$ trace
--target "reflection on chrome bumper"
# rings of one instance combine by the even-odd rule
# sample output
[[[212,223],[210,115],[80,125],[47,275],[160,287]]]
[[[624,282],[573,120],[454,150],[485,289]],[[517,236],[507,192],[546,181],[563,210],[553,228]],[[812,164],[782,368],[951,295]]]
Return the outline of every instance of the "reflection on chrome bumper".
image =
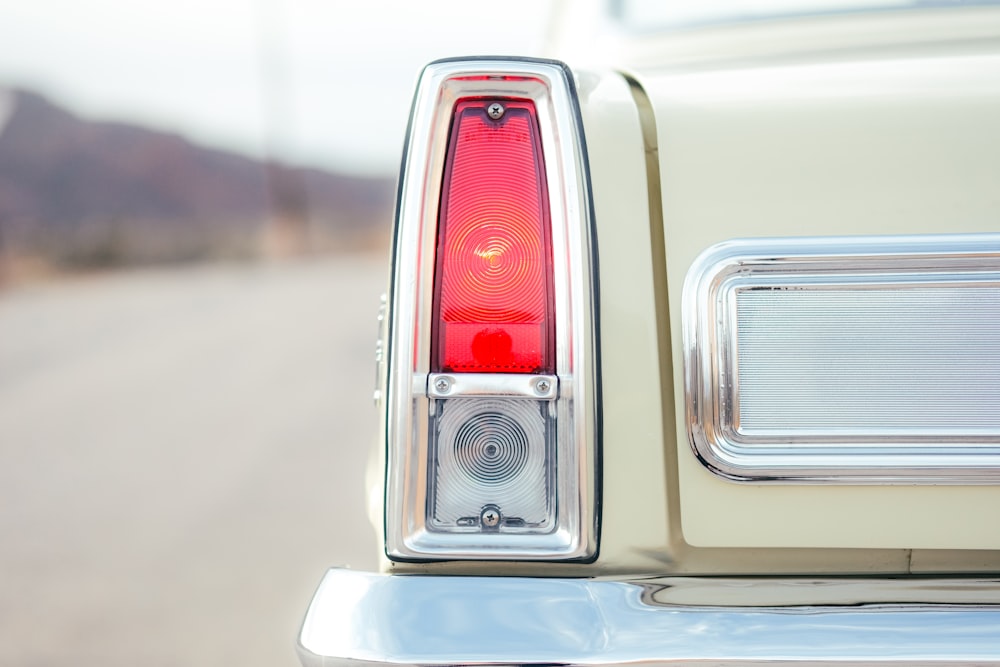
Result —
[[[479,664],[587,664],[660,663],[761,664],[783,661],[849,664],[889,663],[906,664],[1000,664],[1000,581],[799,581],[788,583],[764,579],[724,580],[647,580],[617,581],[573,579],[382,575],[332,569],[320,584],[303,624],[298,646],[303,665],[368,664],[416,665]],[[753,599],[764,599],[768,606],[747,606]],[[817,604],[802,603],[811,592]],[[868,591],[865,600],[857,599],[860,591]]]

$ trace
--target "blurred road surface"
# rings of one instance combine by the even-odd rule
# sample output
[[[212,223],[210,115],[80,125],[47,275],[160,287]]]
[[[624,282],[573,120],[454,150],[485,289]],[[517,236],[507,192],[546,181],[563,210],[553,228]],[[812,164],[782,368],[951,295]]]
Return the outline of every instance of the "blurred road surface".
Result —
[[[382,257],[134,272],[0,291],[0,664],[32,667],[63,665],[124,666],[298,665],[293,648],[296,630],[316,583],[329,564],[374,569],[378,547],[364,511],[363,472],[377,420],[371,400],[376,309],[387,271]]]

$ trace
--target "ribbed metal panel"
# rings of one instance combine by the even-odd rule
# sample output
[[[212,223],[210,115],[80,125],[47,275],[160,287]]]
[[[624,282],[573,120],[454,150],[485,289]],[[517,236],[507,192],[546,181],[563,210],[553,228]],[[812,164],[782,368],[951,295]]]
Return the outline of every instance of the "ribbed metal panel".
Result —
[[[1000,435],[1000,284],[966,286],[960,283],[878,289],[851,288],[741,289],[736,293],[737,415],[738,431],[748,434],[834,430],[856,434],[911,433]]]
[[[995,483],[1000,480],[1000,235],[749,239],[726,242],[709,248],[693,263],[685,284],[683,309],[688,433],[695,451],[709,468],[727,478],[744,481],[848,482],[853,483]]]

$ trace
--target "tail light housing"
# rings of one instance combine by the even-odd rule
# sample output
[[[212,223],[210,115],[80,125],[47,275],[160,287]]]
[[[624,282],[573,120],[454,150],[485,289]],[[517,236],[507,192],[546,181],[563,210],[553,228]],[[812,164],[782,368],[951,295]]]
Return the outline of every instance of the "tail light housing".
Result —
[[[552,61],[499,59],[437,61],[423,71],[414,101],[400,183],[395,237],[389,335],[387,392],[386,554],[396,560],[502,559],[509,560],[588,560],[597,553],[597,364],[595,348],[595,273],[585,147],[573,81],[566,66]]]

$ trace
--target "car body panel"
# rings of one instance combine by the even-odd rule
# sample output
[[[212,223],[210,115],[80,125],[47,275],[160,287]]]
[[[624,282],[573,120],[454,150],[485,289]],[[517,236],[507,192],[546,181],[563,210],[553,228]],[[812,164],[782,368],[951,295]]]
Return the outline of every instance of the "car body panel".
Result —
[[[987,485],[786,485],[735,483],[709,472],[692,451],[685,422],[681,287],[697,255],[713,244],[735,238],[997,232],[1000,226],[1000,85],[1000,12],[995,7],[807,18],[681,31],[658,37],[618,38],[620,49],[601,54],[619,68],[574,68],[588,150],[599,259],[600,344],[602,363],[601,535],[598,558],[591,565],[457,562],[383,562],[383,571],[532,574],[980,572],[1000,570],[1000,531],[993,526],[993,508],[1000,506],[1000,488]],[[377,444],[369,479],[379,481],[384,463],[384,438]],[[372,521],[382,529],[381,488],[371,493]]]
[[[588,573],[835,573],[989,571],[1000,567],[995,531],[986,529],[999,494],[995,487],[746,485],[721,479],[705,469],[690,450],[684,420],[681,336],[680,290],[687,268],[703,248],[730,237],[754,235],[746,227],[751,214],[763,236],[786,235],[941,232],[943,212],[963,186],[940,165],[909,177],[951,179],[950,189],[924,188],[931,205],[906,203],[910,216],[897,213],[901,175],[894,175],[895,198],[874,187],[847,157],[836,172],[846,199],[814,214],[807,228],[800,223],[827,178],[807,193],[778,197],[790,169],[777,150],[763,150],[776,136],[801,164],[818,158],[788,135],[803,131],[802,125],[767,124],[769,114],[821,116],[812,123],[839,135],[825,147],[846,154],[850,127],[867,126],[874,135],[884,134],[908,98],[879,99],[883,113],[870,113],[862,103],[880,88],[865,77],[868,96],[856,95],[854,105],[827,115],[816,100],[804,115],[801,96],[789,95],[757,102],[756,127],[743,114],[749,101],[704,89],[701,106],[689,102],[676,78],[698,76],[690,73],[634,78],[606,70],[578,73],[577,82],[589,154],[600,262],[603,451],[600,554]],[[476,562],[396,563],[385,560],[384,571],[566,575],[580,573],[580,565]],[[974,129],[943,124],[922,138],[922,150],[938,150],[953,163],[967,153]],[[941,77],[938,82],[962,89],[973,108],[993,108],[997,100],[988,87],[977,97],[970,82],[988,80],[997,61],[988,57],[978,73],[964,73],[965,84]],[[980,208],[963,216],[979,224],[951,225],[950,231],[991,231],[991,193],[984,187],[982,200],[963,204]],[[719,116],[728,114],[752,138],[739,141],[715,142],[712,133]],[[985,152],[979,164],[986,174],[996,168],[995,153]],[[901,69],[917,77],[916,63],[892,61],[893,76]],[[978,123],[992,127],[998,117],[982,112]],[[852,76],[872,77],[869,67],[857,65]],[[892,156],[880,166],[888,173],[900,162]],[[733,185],[722,198],[715,191],[721,181]],[[940,522],[943,530],[927,531],[927,518]],[[783,68],[771,66],[767,75],[781,79]],[[951,140],[956,132],[966,137],[958,148]]]
[[[1000,60],[1000,41],[995,51],[966,54],[958,40],[954,55],[947,54],[947,31],[933,45],[907,45],[888,53],[849,61],[797,58],[750,67],[705,71],[676,71],[639,77],[656,111],[672,331],[681,331],[681,286],[696,256],[712,244],[738,237],[846,236],[994,232],[1000,229]],[[995,529],[994,508],[1000,505],[1000,488],[993,486],[926,485],[861,486],[736,484],[710,473],[691,452],[682,423],[676,431],[683,538],[692,545],[722,547],[795,547],[905,549],[1000,549],[1000,530]],[[684,415],[682,370],[674,363],[675,414]],[[681,340],[672,337],[673,359],[682,359]]]

